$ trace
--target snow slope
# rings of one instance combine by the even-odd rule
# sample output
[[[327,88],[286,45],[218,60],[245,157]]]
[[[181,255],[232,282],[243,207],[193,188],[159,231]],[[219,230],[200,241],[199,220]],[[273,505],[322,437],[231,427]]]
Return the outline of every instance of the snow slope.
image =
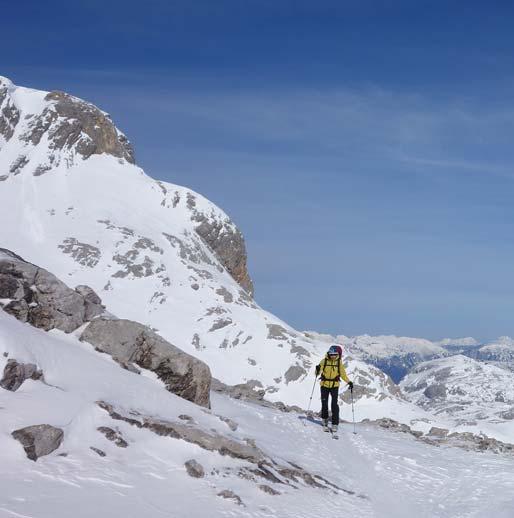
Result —
[[[336,442],[315,424],[307,423],[297,413],[286,413],[213,394],[211,412],[169,393],[152,376],[139,376],[121,368],[109,357],[96,352],[73,335],[37,330],[0,311],[0,370],[9,358],[33,362],[44,372],[46,383],[28,380],[15,393],[0,389],[0,446],[2,465],[0,472],[0,516],[41,518],[140,517],[187,516],[308,517],[339,513],[362,517],[431,518],[510,517],[514,499],[514,457],[425,445],[406,434],[396,434],[367,425],[357,425],[357,436],[351,433],[351,426],[343,424],[340,441]],[[184,440],[161,436],[121,421],[115,421],[95,403],[101,398],[135,417],[141,414],[172,422],[180,421],[186,415],[195,422],[193,426],[209,433],[215,432],[242,444],[248,438],[275,463],[274,469],[284,466],[305,468],[319,483],[326,479],[332,486],[322,483],[315,487],[300,478],[289,484],[260,479],[252,480],[250,470],[256,467],[250,462],[207,450]],[[27,459],[20,445],[9,435],[14,428],[45,422],[63,428],[66,439],[57,451],[34,462]],[[128,443],[128,448],[119,448],[97,431],[98,426],[114,427]],[[205,478],[193,479],[187,473],[183,463],[193,458],[205,468]],[[230,490],[241,499],[241,504],[217,495]],[[341,417],[349,420],[350,408],[344,405]],[[280,494],[270,494],[259,487],[263,484]],[[101,458],[90,446],[103,450],[107,455]],[[232,429],[219,416],[232,419]]]

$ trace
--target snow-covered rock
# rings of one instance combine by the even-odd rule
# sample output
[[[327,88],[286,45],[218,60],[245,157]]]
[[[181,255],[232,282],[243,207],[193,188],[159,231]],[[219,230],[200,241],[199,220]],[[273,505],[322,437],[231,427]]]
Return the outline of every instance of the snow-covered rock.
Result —
[[[105,312],[100,299],[88,286],[82,286],[75,290],[71,289],[51,273],[33,264],[29,263],[11,251],[0,248],[0,307],[20,320],[41,328],[48,330],[56,328],[68,332],[73,331],[86,322]]]
[[[93,345],[97,351],[108,354],[125,368],[130,368],[132,364],[155,373],[169,391],[197,404],[208,407],[210,399],[211,375],[209,368],[206,364],[186,353],[169,343],[145,326],[136,322],[120,319],[109,319],[101,318],[93,321],[86,327],[80,336],[80,340]]]
[[[21,443],[27,455],[30,460],[36,461],[41,457],[48,455],[58,449],[62,442],[64,434],[62,429],[46,424],[40,424],[26,427],[12,432],[12,437]]]

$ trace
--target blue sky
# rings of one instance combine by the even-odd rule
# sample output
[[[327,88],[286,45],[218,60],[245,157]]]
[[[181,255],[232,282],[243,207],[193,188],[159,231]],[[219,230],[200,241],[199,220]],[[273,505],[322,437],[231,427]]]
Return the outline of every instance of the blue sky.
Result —
[[[152,176],[191,187],[222,206],[245,233],[258,302],[298,328],[348,334],[391,333],[435,338],[469,335],[482,339],[514,333],[514,30],[514,4],[509,2],[437,1],[219,1],[128,0],[59,2],[50,0],[2,4],[0,73],[16,83],[43,89],[62,89],[94,102],[107,111],[135,144],[138,162]]]

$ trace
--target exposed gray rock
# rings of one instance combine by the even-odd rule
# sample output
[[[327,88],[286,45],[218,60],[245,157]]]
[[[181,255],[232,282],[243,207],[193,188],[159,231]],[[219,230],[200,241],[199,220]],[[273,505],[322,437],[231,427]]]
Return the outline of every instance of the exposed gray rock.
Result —
[[[159,420],[152,417],[144,416],[135,411],[129,411],[124,415],[110,404],[100,401],[96,403],[109,414],[112,419],[123,421],[140,429],[145,429],[162,436],[183,440],[196,445],[208,451],[216,451],[221,455],[245,461],[253,466],[242,466],[237,474],[243,478],[256,481],[260,478],[273,483],[287,485],[298,490],[299,483],[309,486],[354,495],[354,492],[343,489],[323,478],[318,475],[312,475],[300,466],[289,462],[285,464],[269,457],[257,447],[254,440],[248,438],[241,442],[225,436],[212,429],[208,432],[191,424]],[[196,461],[190,460],[190,466],[197,474],[204,473],[203,467],[197,465]],[[212,474],[218,474],[217,469]],[[229,468],[226,472],[231,472]]]
[[[201,348],[200,337],[197,332],[193,336],[192,340],[192,344],[195,348],[196,350],[200,350]]]
[[[121,448],[125,448],[128,447],[128,443],[123,438],[120,432],[108,427],[103,426],[96,429],[105,436],[109,441],[114,442],[115,445]]]
[[[105,457],[106,455],[106,453],[102,450],[98,448],[91,446],[90,449],[101,457]]]
[[[150,430],[158,435],[171,437],[177,439],[181,439],[185,441],[199,446],[209,451],[216,451],[223,455],[238,459],[246,460],[253,463],[259,463],[265,459],[263,452],[256,447],[226,437],[214,431],[208,432],[200,428],[195,427],[190,424],[160,420],[140,415],[134,411],[130,413],[130,416],[125,416],[119,412],[111,405],[105,402],[98,402],[98,406],[108,412],[112,419],[124,421],[136,427]]]
[[[28,427],[14,431],[11,435],[22,444],[29,459],[35,461],[41,457],[49,454],[58,449],[62,442],[64,435],[63,430],[47,424],[42,424]]]
[[[261,490],[266,493],[274,496],[275,495],[280,495],[281,493],[268,485],[264,484],[262,484],[258,486],[260,490]]]
[[[223,328],[228,326],[232,324],[233,322],[231,318],[219,318],[214,322],[208,332],[212,332]]]
[[[9,172],[15,175],[19,174],[25,165],[27,165],[28,161],[27,157],[25,155],[21,155],[17,157],[17,158],[12,164],[9,170]]]
[[[73,331],[93,317],[103,313],[104,308],[71,289],[49,272],[30,263],[8,250],[0,249],[0,298],[12,300],[2,308],[20,320],[47,331],[56,328],[68,333]]]
[[[286,329],[282,326],[277,324],[267,324],[268,332],[268,339],[281,340],[286,340],[293,335]]]
[[[2,83],[0,83],[0,136],[3,136],[6,141],[9,141],[13,135],[16,127],[20,119],[20,113],[10,98],[7,87]]]
[[[216,495],[226,499],[231,500],[241,506],[244,506],[244,504],[239,496],[232,491],[230,490],[224,490]]]
[[[102,300],[96,293],[93,289],[88,286],[84,285],[80,285],[75,288],[75,291],[83,297],[85,301],[85,320],[90,321],[104,312],[105,306],[102,305]]]
[[[434,384],[428,386],[423,393],[428,399],[443,399],[446,397],[447,391],[445,384]]]
[[[235,399],[241,399],[256,402],[262,402],[265,394],[265,392],[262,388],[262,383],[256,380],[251,380],[243,384],[233,385],[234,386],[227,385],[213,377],[211,388],[213,391],[226,394]],[[270,408],[273,404],[269,401]],[[254,390],[258,388],[261,390]]]
[[[96,305],[101,305],[102,303],[101,299],[93,289],[88,286],[84,285],[79,285],[75,287],[75,291],[84,297],[86,301]]]
[[[72,237],[70,237],[65,239],[61,245],[57,247],[62,250],[63,253],[71,256],[75,261],[83,266],[86,266],[90,268],[94,268],[100,260],[101,256],[100,250],[96,247],[87,243],[83,243]]]
[[[243,236],[239,230],[233,226],[229,220],[223,222],[215,221],[207,217],[196,209],[194,199],[188,196],[188,206],[193,214],[191,219],[199,224],[195,229],[197,233],[210,248],[222,264],[230,274],[249,295],[253,298],[254,290],[253,283],[250,277],[247,267],[247,258],[246,247]]]
[[[365,423],[369,423],[377,425],[382,428],[412,435],[417,438],[421,437],[423,434],[422,432],[413,430],[412,428],[407,425],[398,422],[392,419],[386,418],[381,418],[376,420],[372,421],[365,419],[361,422]]]
[[[421,431],[417,431],[406,425],[390,419],[384,418],[372,421],[366,419],[361,422],[376,425],[387,429],[412,435],[419,441],[436,446],[444,445],[456,447],[471,451],[501,453],[514,454],[514,444],[504,443],[495,439],[482,434],[474,434],[470,432],[454,432],[450,433],[447,429],[432,427],[426,436]]]
[[[225,303],[232,303],[234,299],[233,296],[230,291],[228,291],[225,287],[221,287],[216,290],[217,294],[223,297]]]
[[[112,320],[100,318],[91,322],[84,331],[80,339],[91,344],[99,351],[110,354],[117,362],[134,363],[140,367],[155,372],[161,380],[165,383],[167,390],[195,403],[204,406],[209,406],[209,399],[211,380],[211,375],[209,367],[199,360],[189,355],[171,344],[142,324],[127,320]]]
[[[307,374],[307,372],[305,369],[298,365],[293,365],[285,372],[284,377],[286,384],[297,380],[303,376]]]
[[[428,434],[429,435],[433,437],[438,437],[443,438],[447,436],[450,430],[436,427],[431,427]]]
[[[233,431],[237,431],[238,427],[238,425],[236,422],[229,418],[222,416],[218,416],[220,415],[216,416],[223,422],[226,423],[229,428]]]
[[[184,464],[187,471],[188,475],[194,478],[202,478],[205,476],[205,472],[203,466],[193,459],[192,459],[190,460],[189,460]]]
[[[79,99],[62,92],[54,91],[46,95],[45,100],[53,102],[41,114],[33,118],[30,124],[30,130],[22,137],[26,141],[37,145],[46,132],[52,150],[74,150],[85,159],[94,154],[101,154],[105,153],[125,160],[130,163],[134,163],[134,152],[126,137],[117,130],[108,115],[104,113],[94,106]]]
[[[164,253],[162,248],[156,245],[154,241],[149,238],[145,237],[140,237],[134,244],[134,248],[137,249],[145,250],[147,249],[160,254],[162,255]]]
[[[124,278],[130,275],[132,275],[137,278],[149,277],[157,273],[157,269],[153,267],[156,265],[153,260],[145,255],[143,259],[139,259],[139,251],[135,249],[131,249],[124,254],[117,254],[113,256],[112,260],[123,267],[123,269],[116,272],[111,276],[115,278]]]
[[[205,264],[212,265],[214,264],[211,258],[209,257],[198,243],[194,242],[194,246],[189,244],[176,236],[165,233],[163,235],[173,248],[178,249],[181,259],[196,264]]]
[[[35,169],[33,173],[33,176],[41,176],[51,171],[52,167],[53,166],[46,164],[48,165],[38,165]]]
[[[38,380],[42,379],[43,375],[42,371],[38,370],[36,365],[32,364],[26,364],[20,363],[13,359],[7,361],[7,363],[4,369],[3,377],[0,381],[0,386],[5,389],[11,391],[16,391],[28,379]]]
[[[189,423],[195,424],[195,420],[190,416],[185,414],[182,414],[178,416],[178,418]]]

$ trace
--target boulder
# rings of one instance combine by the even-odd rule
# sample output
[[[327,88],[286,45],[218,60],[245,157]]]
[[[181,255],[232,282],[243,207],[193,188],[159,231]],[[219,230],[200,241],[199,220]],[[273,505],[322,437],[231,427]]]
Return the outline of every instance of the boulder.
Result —
[[[4,299],[3,309],[17,319],[48,331],[55,328],[69,333],[104,312],[100,299],[91,288],[81,287],[80,291],[72,290],[55,276],[44,269],[30,263],[8,250],[0,249],[0,299]]]
[[[185,465],[188,475],[194,478],[202,478],[206,475],[204,469],[201,464],[199,464],[196,460],[192,459],[186,462]]]
[[[240,497],[232,491],[230,490],[223,490],[216,495],[225,499],[231,500],[237,504],[241,506],[245,506],[244,505]]]
[[[199,405],[209,407],[210,399],[211,374],[209,368],[206,364],[184,352],[162,338],[146,326],[130,320],[98,318],[90,323],[82,334],[80,340],[90,343],[99,351],[111,355],[116,361],[122,365],[133,363],[142,368],[155,372],[166,386],[167,390]]]
[[[37,366],[33,364],[26,364],[20,363],[13,359],[7,361],[7,363],[4,369],[4,373],[2,378],[0,381],[0,386],[5,389],[14,392],[28,379],[38,380],[43,377],[43,373],[37,369]]]
[[[22,444],[29,459],[35,461],[41,457],[49,454],[58,449],[62,442],[64,435],[63,430],[47,424],[41,424],[27,427],[14,431],[11,435]]]

